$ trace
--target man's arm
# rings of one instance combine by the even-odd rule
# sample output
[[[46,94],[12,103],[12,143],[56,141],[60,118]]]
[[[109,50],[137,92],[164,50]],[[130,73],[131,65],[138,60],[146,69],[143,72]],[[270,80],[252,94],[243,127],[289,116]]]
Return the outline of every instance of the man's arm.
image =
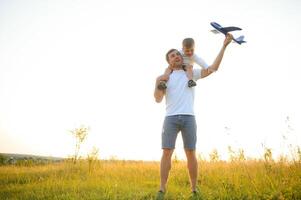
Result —
[[[223,57],[225,51],[227,46],[229,45],[233,38],[232,34],[230,34],[228,33],[224,41],[222,48],[214,61],[212,65],[211,65],[206,69],[202,69],[201,74],[201,78],[204,78],[208,76],[214,72],[218,70],[219,67]]]
[[[159,81],[166,81],[168,80],[168,76],[165,74],[164,74],[160,76],[156,79],[154,94],[154,97],[156,102],[159,103],[162,101],[165,94],[165,90],[163,91],[164,90],[160,90],[157,88],[159,83],[161,82]]]

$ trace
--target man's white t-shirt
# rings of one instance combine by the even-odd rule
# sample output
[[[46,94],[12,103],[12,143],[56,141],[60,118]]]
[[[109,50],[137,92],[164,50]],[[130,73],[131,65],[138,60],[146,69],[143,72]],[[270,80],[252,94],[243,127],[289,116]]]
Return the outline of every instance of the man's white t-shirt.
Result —
[[[169,79],[167,82],[167,86],[165,98],[166,98],[166,116],[179,115],[183,114],[186,115],[194,115],[194,87],[190,88],[188,86],[188,79],[185,71],[183,70],[175,70],[170,74]],[[201,69],[193,69],[193,78],[195,81],[201,78]]]

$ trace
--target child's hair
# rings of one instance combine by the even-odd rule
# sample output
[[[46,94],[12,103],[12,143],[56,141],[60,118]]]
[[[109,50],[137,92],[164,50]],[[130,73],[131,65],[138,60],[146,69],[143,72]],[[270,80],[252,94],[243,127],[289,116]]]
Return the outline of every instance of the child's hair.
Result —
[[[194,47],[194,42],[193,38],[185,38],[182,43],[182,46],[186,48],[190,48]]]

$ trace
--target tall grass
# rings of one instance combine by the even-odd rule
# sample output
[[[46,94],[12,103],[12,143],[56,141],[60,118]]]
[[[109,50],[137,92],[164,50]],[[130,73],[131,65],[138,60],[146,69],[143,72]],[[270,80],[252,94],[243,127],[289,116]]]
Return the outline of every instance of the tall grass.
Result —
[[[0,199],[20,199],[24,200],[41,199],[107,199],[120,200],[127,199],[131,200],[140,199],[155,199],[159,183],[159,162],[127,161],[94,161],[92,167],[90,161],[82,160],[75,165],[71,162],[65,162],[42,165],[20,166],[0,166]],[[217,160],[213,162],[202,160],[199,161],[199,178],[198,185],[201,192],[202,199],[256,199],[301,199],[301,166],[300,162],[279,161],[267,160],[240,160],[234,159],[230,162],[226,162]],[[165,196],[166,200],[186,199],[190,196],[188,175],[185,161],[174,160],[169,179],[167,192]]]

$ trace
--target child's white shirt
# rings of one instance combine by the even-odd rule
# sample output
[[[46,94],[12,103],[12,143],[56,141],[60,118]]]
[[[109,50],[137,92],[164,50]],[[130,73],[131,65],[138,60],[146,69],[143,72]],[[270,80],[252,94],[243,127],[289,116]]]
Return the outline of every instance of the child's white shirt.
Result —
[[[191,57],[186,56],[183,51],[184,50],[180,50],[180,52],[183,57],[183,64],[185,65],[189,65],[193,66],[194,63],[196,63],[201,67],[204,69],[207,69],[209,66],[203,59],[194,53]]]

